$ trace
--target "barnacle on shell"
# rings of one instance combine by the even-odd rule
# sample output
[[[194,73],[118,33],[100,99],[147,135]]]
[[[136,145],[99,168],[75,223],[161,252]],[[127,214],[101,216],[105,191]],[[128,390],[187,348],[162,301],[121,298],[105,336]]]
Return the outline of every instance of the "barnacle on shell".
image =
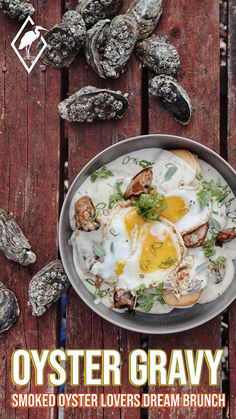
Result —
[[[138,38],[141,39],[148,37],[155,28],[161,16],[163,8],[162,5],[162,0],[134,0],[126,13],[131,16],[134,17],[138,25],[138,29],[139,33]]]
[[[44,38],[47,43],[47,47],[44,51],[42,57],[42,62],[50,67],[60,68],[67,67],[71,64],[83,45],[86,35],[86,28],[85,24],[81,15],[75,11],[67,11],[63,16],[60,24],[56,25],[50,30],[46,34]],[[41,47],[41,42],[39,45],[39,50]]]
[[[160,98],[163,102],[169,111],[178,122],[184,125],[188,124],[191,118],[192,110],[191,103],[186,91],[177,82],[173,77],[166,75],[160,75],[153,78],[150,83],[150,87],[149,91],[155,96]]]
[[[102,78],[106,78],[102,64],[102,60],[104,49],[105,44],[107,40],[107,37],[110,23],[110,19],[105,19],[98,22],[90,29],[87,32],[84,51],[88,63],[95,72]]]
[[[32,310],[32,314],[35,316],[40,316],[55,302],[59,299],[69,286],[69,281],[62,264],[60,260],[56,260],[51,262],[39,271],[30,281],[29,286],[28,292],[29,296],[28,306],[30,306]]]
[[[19,263],[25,266],[29,265],[35,262],[37,256],[30,250],[31,246],[18,225],[3,209],[0,209],[0,248],[8,259]]]
[[[145,39],[139,41],[136,45],[135,52],[140,61],[154,73],[157,74],[162,74],[175,75],[176,72],[180,65],[180,61],[178,52],[174,46],[168,42],[167,36],[157,35],[153,35]]]
[[[1,333],[7,330],[12,327],[12,326],[17,320],[19,316],[20,312],[19,306],[16,297],[14,293],[7,288],[5,286],[1,281],[0,284],[0,333]]]
[[[115,118],[121,118],[128,107],[128,99],[119,92],[106,89],[101,89],[91,86],[86,86],[59,104],[58,108],[61,118],[69,121],[70,122],[91,122],[94,120],[107,120]]]
[[[0,0],[0,9],[3,9],[3,12],[8,14],[12,19],[16,19],[20,21],[25,20],[27,16],[32,15],[35,11],[34,7],[33,6],[30,2],[29,0]]]
[[[115,16],[120,10],[123,6],[125,0],[79,0],[78,5],[76,9],[82,16],[85,22],[87,29],[93,25],[100,20],[110,17]]]

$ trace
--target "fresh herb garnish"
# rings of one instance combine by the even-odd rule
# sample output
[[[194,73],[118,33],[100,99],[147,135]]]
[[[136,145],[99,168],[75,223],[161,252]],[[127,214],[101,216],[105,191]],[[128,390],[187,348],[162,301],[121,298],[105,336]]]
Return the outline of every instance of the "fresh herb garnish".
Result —
[[[157,287],[155,287],[156,297],[157,295],[157,301],[161,303],[163,306],[165,303],[165,301],[163,297],[163,293],[164,281],[163,281],[159,283]]]
[[[203,178],[202,174],[201,173],[197,173],[195,177],[196,177],[197,180],[202,180]]]
[[[223,268],[226,260],[226,258],[222,256],[219,256],[216,261],[211,260],[210,262],[213,268],[213,269],[218,270],[221,268]]]
[[[159,194],[157,193],[153,195],[147,194],[142,193],[137,201],[132,201],[132,205],[137,207],[137,214],[143,217],[144,221],[146,222],[150,222],[154,220],[159,220],[160,218],[160,213],[164,211],[167,207],[164,203],[164,199],[165,199],[164,195]]]
[[[112,228],[111,227],[110,232],[114,237],[116,237],[120,234],[116,234],[114,229]]]
[[[94,280],[91,278],[87,278],[84,280],[90,284],[90,285],[95,286],[97,285],[95,281],[96,280]]]
[[[215,182],[212,178],[209,182],[205,181],[202,182],[202,189],[197,193],[198,199],[201,205],[204,206],[209,204],[211,198],[215,198],[218,203],[219,207],[223,205],[226,199],[229,195],[231,192],[227,185],[223,185],[220,179],[219,179]]]
[[[114,253],[114,244],[115,243],[111,242],[110,249],[111,253],[115,254]]]
[[[157,254],[156,250],[160,248],[163,244],[163,242],[159,242],[157,241],[153,243],[150,247],[151,247],[151,251],[154,256],[155,256],[156,258]]]
[[[121,189],[121,187],[123,183],[123,181],[117,181],[114,187],[112,188],[114,188],[116,192],[114,194],[110,195],[109,200],[109,209],[111,209],[115,204],[123,199],[123,193]]]
[[[103,166],[100,171],[95,171],[90,175],[90,179],[93,184],[97,179],[106,179],[111,176],[114,176],[113,172],[110,170],[105,166]]]
[[[174,164],[170,163],[166,164],[165,166],[167,169],[166,173],[164,177],[165,182],[166,181],[170,180],[178,169]]]
[[[216,238],[214,235],[212,238],[204,242],[202,246],[203,251],[206,257],[209,258],[215,254],[215,250],[214,248],[216,240]]]
[[[142,280],[145,276],[143,274],[140,274],[139,276]]]
[[[154,301],[154,295],[152,294],[147,293],[140,296],[137,301],[139,306],[144,312],[148,313],[151,309],[153,305]]]
[[[177,261],[177,259],[172,256],[169,257],[165,260],[160,263],[159,267],[162,269],[166,269],[170,267],[176,263]]]
[[[101,290],[100,287],[97,287],[97,288],[94,294],[94,300],[96,300],[99,296],[99,298],[103,298],[107,295],[110,290],[110,288],[109,288],[105,290]]]
[[[197,266],[195,270],[197,274],[198,273],[199,273],[206,269],[209,265],[209,261],[205,262]]]
[[[107,254],[106,253],[104,249],[98,242],[94,241],[93,242],[93,250],[95,254],[99,257],[103,257]]]
[[[82,257],[85,262],[87,259],[87,258],[84,254],[83,257]]]

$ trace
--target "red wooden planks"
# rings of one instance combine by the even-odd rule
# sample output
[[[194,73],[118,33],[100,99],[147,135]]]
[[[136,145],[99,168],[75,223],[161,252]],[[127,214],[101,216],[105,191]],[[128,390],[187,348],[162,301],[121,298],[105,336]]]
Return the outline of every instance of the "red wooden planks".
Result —
[[[71,183],[81,168],[96,154],[113,143],[141,133],[141,68],[133,56],[124,74],[117,80],[101,80],[87,65],[81,53],[69,70],[70,95],[85,85],[93,85],[99,87],[104,87],[129,93],[129,109],[121,120],[117,121],[94,122],[90,124],[71,124],[69,130],[69,179]],[[110,387],[101,388],[99,387],[89,388],[82,385],[78,388],[67,385],[66,392],[105,392],[137,392],[137,389],[128,384],[127,375],[127,360],[129,350],[140,346],[139,335],[122,330],[101,319],[88,308],[80,299],[75,292],[71,291],[68,297],[66,343],[67,348],[102,348],[109,349],[113,348],[121,351],[122,363],[122,388]],[[104,416],[118,418],[121,414],[123,418],[139,417],[140,411],[133,409],[125,409],[120,412],[120,408],[105,408]],[[67,408],[66,413],[70,418],[85,417],[101,417],[104,413],[99,409],[75,410]],[[94,331],[93,337],[88,329],[85,334],[78,328],[79,323],[84,328],[83,318],[85,318],[89,329],[93,323]],[[78,2],[72,0],[69,7],[73,9]],[[125,1],[126,8],[132,1]]]
[[[156,33],[166,33],[171,41],[178,49],[181,61],[181,68],[178,73],[178,80],[190,96],[193,107],[193,116],[188,126],[182,126],[176,122],[163,106],[153,97],[149,98],[150,109],[149,116],[149,133],[165,133],[179,135],[196,140],[219,152],[220,148],[219,135],[219,124],[220,120],[219,107],[219,28],[219,2],[209,0],[191,3],[185,0],[175,1],[168,0],[164,2],[164,12]],[[221,348],[220,323],[220,316],[210,322],[192,330],[172,335],[149,337],[149,348],[160,348],[166,351],[169,358],[171,349],[193,349],[208,348],[214,350]],[[158,418],[174,417],[179,418],[189,417],[194,418],[222,418],[222,409],[165,408],[158,412]],[[200,386],[194,387],[180,387],[176,385],[170,388],[151,388],[151,392],[175,392],[179,393],[190,392],[221,392],[221,377],[219,377],[218,386],[213,389],[208,386],[208,370],[204,367]],[[149,409],[149,419],[157,416],[157,409]]]
[[[236,10],[235,1],[229,0],[228,5],[228,78],[228,159],[230,164],[236,169],[236,104],[236,47],[235,41],[236,31]],[[236,354],[235,350],[236,346],[236,302],[230,305],[229,314],[229,368],[230,390],[230,417],[236,417],[236,384],[235,380],[236,364]]]
[[[30,310],[27,306],[28,292],[28,283],[32,275],[51,260],[57,258],[57,230],[58,208],[60,155],[60,122],[57,110],[57,105],[60,100],[61,77],[60,72],[53,70],[42,71],[39,62],[29,77],[10,45],[21,25],[3,14],[1,10],[0,17],[1,45],[0,52],[1,68],[6,66],[6,72],[1,72],[1,102],[0,137],[1,147],[0,166],[1,176],[0,180],[2,193],[0,200],[0,207],[10,211],[29,239],[33,249],[37,254],[37,260],[34,265],[27,269],[9,261],[1,254],[0,259],[1,280],[15,292],[18,298],[21,310],[21,314],[17,323],[10,331],[3,333],[0,337],[1,376],[0,399],[0,406],[1,416],[5,418],[11,418],[15,416],[20,419],[25,417],[40,418],[57,417],[56,409],[29,409],[23,408],[13,410],[10,406],[10,393],[15,392],[57,392],[57,389],[49,386],[46,379],[44,387],[35,387],[33,374],[32,381],[26,387],[16,388],[11,381],[10,374],[11,353],[17,348],[34,349],[40,350],[44,348],[52,349],[58,346],[58,335],[57,306],[52,307],[47,314],[38,319],[32,316]],[[33,17],[35,23],[48,28],[60,20],[61,12],[61,6],[59,2],[53,4],[49,1],[39,0],[36,5],[36,12]]]

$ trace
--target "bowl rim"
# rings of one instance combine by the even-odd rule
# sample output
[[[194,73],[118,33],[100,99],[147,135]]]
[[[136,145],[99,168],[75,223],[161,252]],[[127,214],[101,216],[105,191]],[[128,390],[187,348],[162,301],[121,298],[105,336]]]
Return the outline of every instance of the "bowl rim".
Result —
[[[236,172],[232,166],[221,156],[216,152],[200,142],[185,137],[169,134],[147,134],[145,135],[139,135],[120,141],[105,148],[88,161],[78,173],[69,187],[61,209],[59,221],[59,249],[63,266],[71,284],[75,291],[88,307],[104,319],[117,326],[136,333],[155,334],[165,334],[176,333],[197,327],[209,321],[218,315],[234,301],[236,295],[232,295],[227,302],[215,309],[214,313],[209,314],[205,320],[200,319],[199,321],[195,319],[193,325],[186,325],[179,329],[172,329],[167,331],[161,330],[156,331],[150,330],[142,325],[136,328],[131,326],[122,324],[118,321],[109,317],[109,314],[103,313],[99,310],[99,304],[90,305],[83,293],[78,291],[75,285],[75,281],[71,277],[69,270],[67,268],[67,264],[63,246],[63,225],[66,209],[71,192],[80,177],[87,171],[88,167],[92,166],[103,154],[120,147],[121,144],[128,144],[134,141],[153,137],[165,139],[166,138],[173,140],[184,140],[190,145],[196,145],[216,157],[216,159],[220,160],[222,164],[228,168],[232,175],[236,177]],[[143,146],[143,148],[152,148]],[[218,170],[214,165],[213,167]],[[177,147],[181,148],[183,147],[179,146]]]

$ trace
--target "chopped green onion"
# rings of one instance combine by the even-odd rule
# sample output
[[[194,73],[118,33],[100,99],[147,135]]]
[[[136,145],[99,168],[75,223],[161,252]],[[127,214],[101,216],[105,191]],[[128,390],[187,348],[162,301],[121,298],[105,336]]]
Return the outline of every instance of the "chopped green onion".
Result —
[[[87,278],[84,280],[90,284],[90,285],[95,286],[97,285],[95,281],[96,280],[94,280],[91,278]]]
[[[96,209],[104,209],[106,207],[106,203],[104,202],[100,202],[96,205]]]
[[[157,242],[159,241],[155,242],[149,247],[151,247],[151,251],[155,257],[156,256],[157,256],[156,250],[160,248],[163,244],[163,242]]]
[[[176,263],[177,261],[177,259],[172,257],[171,255],[169,258],[167,258],[164,262],[163,260],[159,266],[161,269],[166,269],[170,267]]]
[[[236,218],[236,213],[231,211],[230,211],[226,213],[226,216],[231,219],[235,220]]]
[[[116,237],[120,234],[115,234],[115,232],[113,228],[112,229],[111,227],[110,232],[114,237]]]

